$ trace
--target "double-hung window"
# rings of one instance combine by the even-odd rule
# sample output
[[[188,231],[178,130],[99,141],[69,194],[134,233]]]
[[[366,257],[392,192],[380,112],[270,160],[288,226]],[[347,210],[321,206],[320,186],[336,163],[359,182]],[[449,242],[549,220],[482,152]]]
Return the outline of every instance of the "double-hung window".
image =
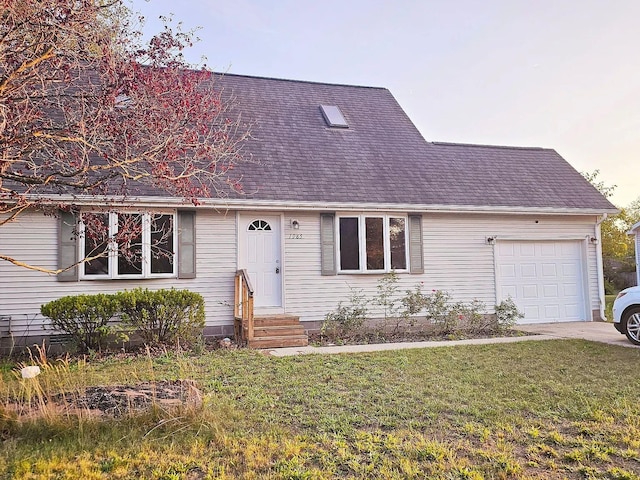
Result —
[[[80,247],[80,257],[85,259],[81,267],[81,276],[85,279],[175,277],[177,273],[175,248],[176,242],[176,213],[136,212],[88,212],[83,214],[80,229],[81,236]]]
[[[402,216],[384,215],[345,215],[337,217],[339,271],[344,272],[374,272],[407,271],[407,218]]]

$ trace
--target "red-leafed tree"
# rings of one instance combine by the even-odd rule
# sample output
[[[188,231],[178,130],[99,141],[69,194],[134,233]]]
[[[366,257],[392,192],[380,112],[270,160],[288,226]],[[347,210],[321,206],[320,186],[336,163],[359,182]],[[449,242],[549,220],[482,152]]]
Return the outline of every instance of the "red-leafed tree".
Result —
[[[244,160],[240,149],[249,134],[248,127],[230,113],[231,105],[215,87],[212,73],[203,68],[196,70],[187,65],[180,52],[192,43],[192,34],[172,29],[167,22],[162,31],[143,44],[141,33],[130,25],[141,22],[118,0],[3,0],[0,29],[0,229],[30,208],[72,208],[79,197],[99,195],[107,201],[117,198],[121,202],[134,192],[178,196],[196,203],[198,198],[225,195],[242,187],[231,173],[234,164]],[[0,252],[0,259],[31,269],[56,272],[27,264]]]

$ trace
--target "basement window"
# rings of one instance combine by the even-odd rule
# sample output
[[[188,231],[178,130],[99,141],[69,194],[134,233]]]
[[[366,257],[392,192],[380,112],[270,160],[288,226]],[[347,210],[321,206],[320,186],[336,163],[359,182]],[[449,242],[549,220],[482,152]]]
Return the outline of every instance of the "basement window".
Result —
[[[339,107],[331,105],[320,105],[321,111],[326,122],[329,127],[344,128],[350,128],[347,122],[339,108]]]

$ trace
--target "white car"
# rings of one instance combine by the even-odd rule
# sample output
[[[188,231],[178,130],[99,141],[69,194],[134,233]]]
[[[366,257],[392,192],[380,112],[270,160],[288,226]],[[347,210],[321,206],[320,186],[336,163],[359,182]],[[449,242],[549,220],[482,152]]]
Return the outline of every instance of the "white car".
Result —
[[[640,345],[640,285],[622,290],[617,296],[614,302],[613,307],[614,327],[621,333],[626,335],[633,344]]]

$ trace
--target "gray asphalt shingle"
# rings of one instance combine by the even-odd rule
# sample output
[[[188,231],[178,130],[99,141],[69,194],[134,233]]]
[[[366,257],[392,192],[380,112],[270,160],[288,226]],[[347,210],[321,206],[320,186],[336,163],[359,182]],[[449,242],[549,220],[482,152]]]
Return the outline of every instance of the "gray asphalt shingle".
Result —
[[[444,205],[611,210],[615,208],[553,149],[505,147],[427,142],[422,136],[388,90],[383,88],[337,85],[226,74],[216,78],[217,85],[236,98],[236,110],[253,123],[252,138],[244,148],[260,164],[246,164],[238,168],[247,199],[287,201],[393,204]],[[319,108],[321,104],[338,106],[349,124],[349,129],[328,127]]]

